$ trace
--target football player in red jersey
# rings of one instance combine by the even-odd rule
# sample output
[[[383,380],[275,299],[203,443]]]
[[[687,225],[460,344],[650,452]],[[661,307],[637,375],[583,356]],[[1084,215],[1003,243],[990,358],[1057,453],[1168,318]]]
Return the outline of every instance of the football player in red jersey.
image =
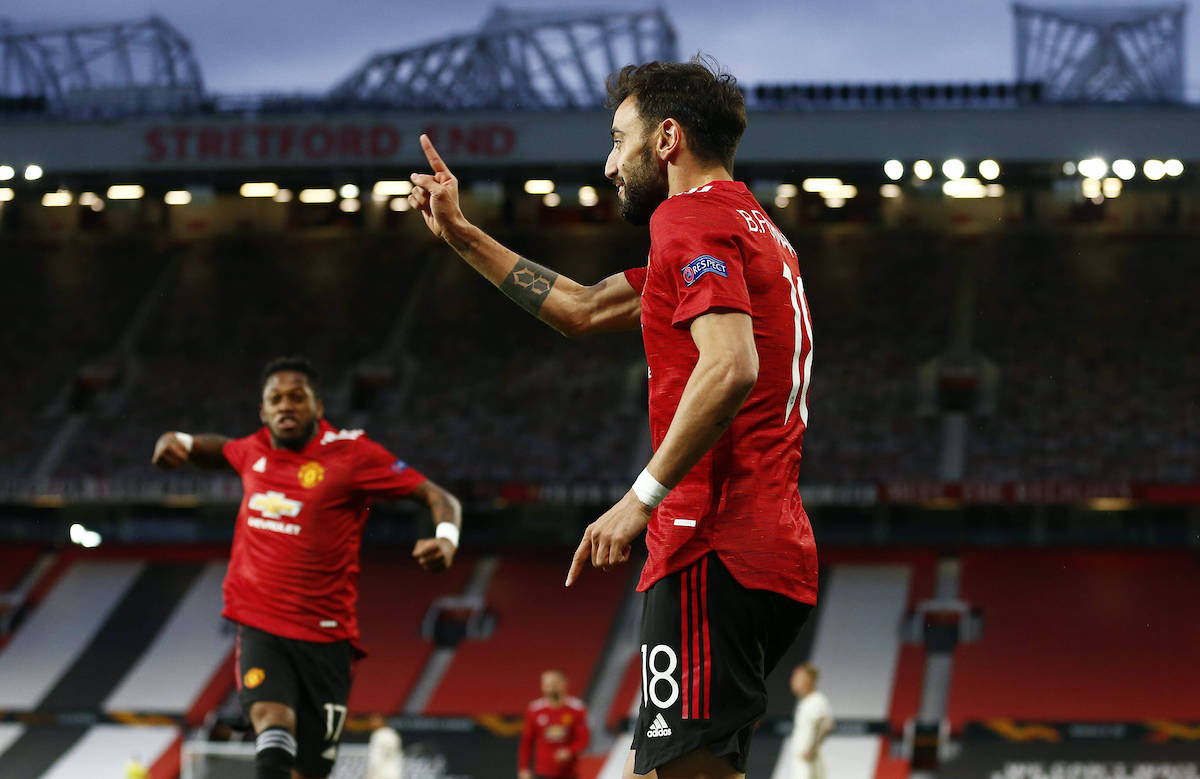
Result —
[[[509,251],[466,220],[459,206],[458,182],[425,135],[420,141],[433,173],[413,173],[410,204],[420,211],[429,229],[522,308],[568,336],[641,327],[649,371],[649,417],[655,453],[625,497],[586,529],[567,575],[569,587],[587,562],[606,571],[628,559],[631,542],[645,529],[648,557],[638,586],[646,595],[642,626],[642,705],[626,774],[672,777],[735,777],[744,774],[752,727],[766,709],[766,677],[798,633],[816,600],[817,564],[814,538],[797,489],[801,439],[807,424],[813,331],[796,252],[744,185],[732,179],[734,153],[746,124],[744,98],[734,79],[702,61],[627,66],[609,79],[612,142],[604,173],[617,187],[621,214],[631,222],[650,225],[651,249],[648,264],[585,286]]]
[[[567,695],[568,685],[566,675],[560,670],[546,670],[541,675],[542,697],[530,703],[527,709],[518,755],[518,779],[578,779],[578,758],[589,744],[590,734],[587,722],[587,708],[581,700]]]
[[[453,561],[461,526],[460,501],[357,430],[338,430],[325,421],[314,368],[304,358],[277,358],[264,368],[260,417],[265,427],[242,439],[167,431],[157,440],[152,461],[162,468],[175,468],[189,462],[201,467],[234,469],[241,477],[244,487],[224,589],[224,615],[237,624],[237,681],[241,703],[256,733],[256,778],[275,779],[327,777],[332,769],[345,719],[354,659],[361,654],[356,612],[359,547],[370,502],[377,498],[405,497],[428,504],[437,528],[434,537],[419,539],[412,553],[419,565],[432,572],[445,570]]]

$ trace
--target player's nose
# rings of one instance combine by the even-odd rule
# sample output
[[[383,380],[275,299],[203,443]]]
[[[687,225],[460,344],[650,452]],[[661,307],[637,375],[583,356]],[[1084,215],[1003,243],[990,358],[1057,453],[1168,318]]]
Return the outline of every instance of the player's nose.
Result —
[[[604,175],[610,180],[615,180],[618,174],[617,164],[615,159],[616,155],[616,150],[614,149],[609,154],[606,160],[604,171]]]

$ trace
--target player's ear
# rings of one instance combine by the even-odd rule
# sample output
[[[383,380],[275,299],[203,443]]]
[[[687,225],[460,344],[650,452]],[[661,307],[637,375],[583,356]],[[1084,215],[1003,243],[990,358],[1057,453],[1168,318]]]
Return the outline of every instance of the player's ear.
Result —
[[[323,419],[324,410],[323,405],[323,401],[318,398],[316,402],[315,413],[317,419]]]
[[[264,405],[260,403],[260,421],[264,424],[268,424],[268,416],[266,411]]]
[[[683,143],[682,127],[674,118],[667,118],[658,127],[655,140],[655,154],[662,161],[668,161],[677,154],[682,147]]]

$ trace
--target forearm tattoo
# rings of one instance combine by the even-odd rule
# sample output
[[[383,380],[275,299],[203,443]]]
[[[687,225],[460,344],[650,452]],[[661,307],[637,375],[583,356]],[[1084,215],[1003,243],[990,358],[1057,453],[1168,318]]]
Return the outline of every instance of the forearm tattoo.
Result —
[[[557,273],[522,257],[513,267],[499,286],[500,291],[533,316],[539,316],[539,312],[555,283],[558,277]]]

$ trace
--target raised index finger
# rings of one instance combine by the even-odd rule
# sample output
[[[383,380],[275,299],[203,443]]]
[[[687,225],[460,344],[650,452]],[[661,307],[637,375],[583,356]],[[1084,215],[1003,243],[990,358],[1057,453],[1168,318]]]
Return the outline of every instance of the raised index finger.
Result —
[[[421,133],[419,140],[422,149],[434,173],[449,173],[450,171],[434,147],[431,140],[427,134]]]

